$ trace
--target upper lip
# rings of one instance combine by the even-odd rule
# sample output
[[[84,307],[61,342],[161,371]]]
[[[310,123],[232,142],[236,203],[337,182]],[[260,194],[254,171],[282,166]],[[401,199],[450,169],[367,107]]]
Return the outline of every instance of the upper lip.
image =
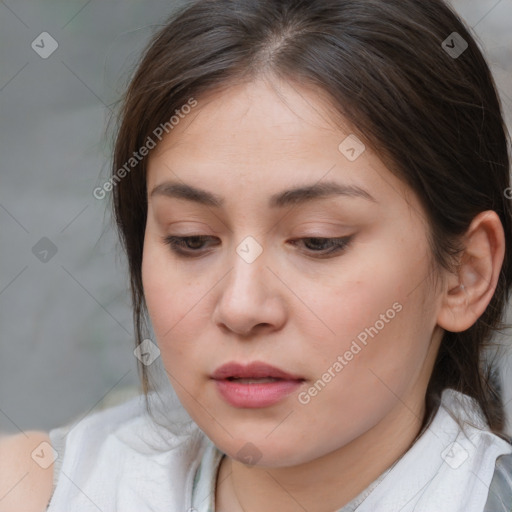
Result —
[[[288,373],[278,368],[263,362],[256,361],[245,365],[235,362],[230,362],[223,365],[216,369],[212,376],[213,379],[220,380],[231,377],[238,378],[263,378],[268,377],[277,378],[285,380],[304,380],[302,377]]]

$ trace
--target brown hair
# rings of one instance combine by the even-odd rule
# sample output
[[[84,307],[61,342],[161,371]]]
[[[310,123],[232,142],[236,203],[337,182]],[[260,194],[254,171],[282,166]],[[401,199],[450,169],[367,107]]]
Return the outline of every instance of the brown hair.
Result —
[[[510,187],[508,141],[495,84],[481,51],[459,17],[441,0],[200,0],[181,9],[152,39],[127,90],[120,113],[112,171],[117,180],[113,188],[113,206],[120,237],[128,256],[137,345],[144,339],[147,319],[141,276],[142,253],[147,210],[146,171],[147,159],[143,159],[119,180],[119,171],[152,134],[193,97],[200,100],[202,94],[268,73],[288,81],[316,87],[325,92],[339,113],[351,122],[357,135],[380,154],[392,171],[416,193],[429,219],[429,236],[435,265],[452,270],[461,249],[460,241],[476,214],[493,209],[500,217],[506,236],[506,254],[495,293],[484,314],[466,332],[445,332],[427,390],[424,429],[439,407],[441,392],[448,387],[476,398],[491,429],[498,433],[504,428],[504,413],[499,389],[485,351],[495,331],[504,327],[502,323],[512,279],[512,206],[504,191]],[[453,31],[469,44],[459,57],[449,53],[446,46],[454,47]],[[145,395],[151,390],[146,367],[139,363]]]

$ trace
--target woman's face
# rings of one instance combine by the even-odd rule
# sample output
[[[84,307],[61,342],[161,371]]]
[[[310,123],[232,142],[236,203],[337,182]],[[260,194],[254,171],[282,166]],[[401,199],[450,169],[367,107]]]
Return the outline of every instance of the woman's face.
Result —
[[[417,198],[388,170],[376,154],[350,137],[351,131],[334,126],[331,107],[314,91],[285,83],[260,80],[200,99],[150,154],[147,180],[149,204],[142,267],[145,296],[163,362],[176,393],[192,418],[220,449],[234,458],[273,467],[300,464],[341,449],[378,426],[395,432],[422,421],[423,399],[441,334],[436,319],[441,301],[431,288],[431,271],[426,222]],[[266,370],[248,372],[257,382],[227,379],[234,370],[214,380],[215,370],[229,362],[245,365],[260,361],[292,375],[287,379],[268,382]],[[322,194],[290,191],[328,185],[337,185],[339,191]],[[202,236],[174,249],[165,241],[170,237]],[[186,185],[203,192],[184,198],[173,185]]]

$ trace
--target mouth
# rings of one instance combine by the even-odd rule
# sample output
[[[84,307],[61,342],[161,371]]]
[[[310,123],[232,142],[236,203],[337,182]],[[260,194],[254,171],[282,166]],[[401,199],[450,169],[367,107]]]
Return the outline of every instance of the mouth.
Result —
[[[257,361],[244,365],[234,362],[227,363],[218,368],[212,375],[213,380],[228,380],[232,381],[236,380],[240,383],[251,383],[274,382],[278,380],[297,381],[304,381],[305,379],[301,376],[289,373],[281,369],[260,361]]]
[[[271,382],[275,382],[280,381],[286,379],[281,379],[269,377],[259,378],[243,378],[233,377],[229,377],[225,380],[241,383],[239,384],[259,384]]]
[[[220,367],[212,374],[212,378],[215,382],[217,390],[222,398],[232,406],[239,408],[261,408],[270,406],[277,403],[293,392],[306,380],[302,377],[286,372],[279,368],[260,362],[253,362],[247,365],[231,362]]]

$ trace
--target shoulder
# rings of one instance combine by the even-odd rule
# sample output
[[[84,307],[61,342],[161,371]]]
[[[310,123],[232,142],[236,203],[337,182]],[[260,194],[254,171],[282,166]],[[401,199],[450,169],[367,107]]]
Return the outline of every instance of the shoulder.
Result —
[[[26,512],[41,512],[45,510],[51,495],[53,485],[52,450],[50,438],[47,432],[39,431],[30,431],[14,435],[0,436],[0,512],[17,512],[22,509]]]
[[[512,509],[512,453],[500,455],[496,460],[495,469],[489,490],[486,506],[483,512],[510,512]]]
[[[0,435],[0,512],[40,512],[45,511],[52,496],[65,452],[69,432],[74,430],[78,434],[91,433],[100,431],[99,438],[103,437],[100,432],[112,430],[112,426],[122,424],[127,420],[141,414],[142,406],[141,401],[131,400],[121,406],[107,408],[85,417],[82,421],[72,422],[47,432],[34,430],[12,435]]]
[[[148,414],[143,394],[122,404],[85,416],[64,432],[50,432],[51,439],[56,441],[64,439],[61,466],[67,478],[56,477],[54,490],[48,512],[67,510],[79,510],[90,505],[90,499],[103,510],[149,510],[148,505],[155,500],[168,504],[168,510],[182,510],[184,506],[183,500],[191,481],[191,475],[198,462],[207,439],[194,422],[190,423],[179,407],[168,401],[159,405],[154,396],[152,400],[151,414]]]
[[[512,512],[512,439],[503,433],[497,434],[490,429],[476,400],[454,390],[448,389],[443,392],[442,399],[442,405],[444,409],[442,416],[444,420],[441,426],[454,432],[458,432],[455,443],[450,444],[450,454],[454,453],[454,462],[459,467],[463,463],[469,476],[474,475],[473,481],[479,488],[483,483],[488,492],[483,512]],[[473,464],[468,471],[468,464]]]

